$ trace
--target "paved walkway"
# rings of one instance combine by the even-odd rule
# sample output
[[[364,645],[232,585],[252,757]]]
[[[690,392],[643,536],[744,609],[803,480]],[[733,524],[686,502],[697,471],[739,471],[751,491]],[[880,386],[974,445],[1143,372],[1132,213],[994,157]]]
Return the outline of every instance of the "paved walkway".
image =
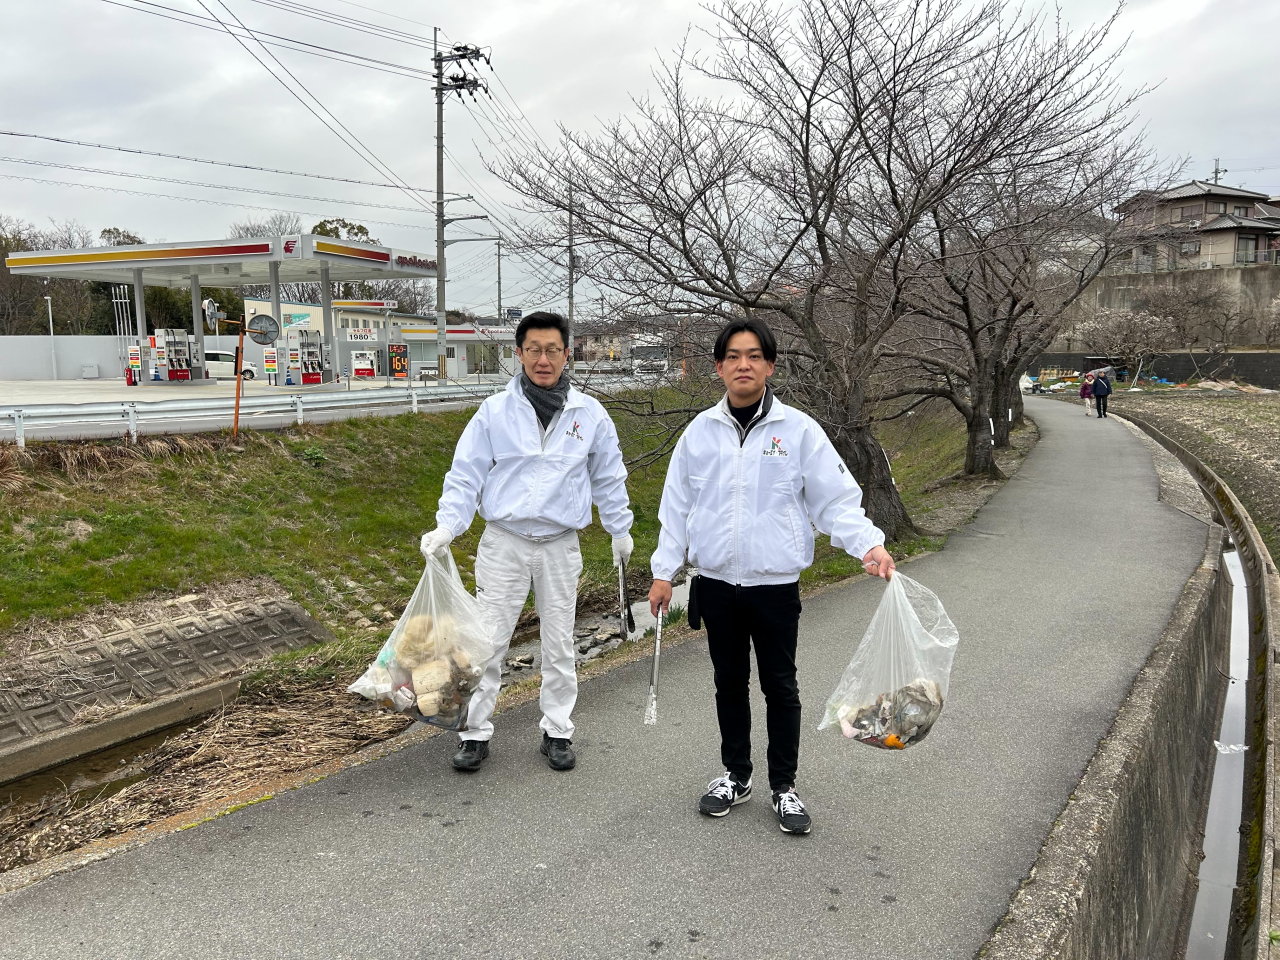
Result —
[[[807,601],[801,628],[801,681],[806,713],[799,786],[816,819],[812,835],[796,839],[778,832],[765,791],[721,821],[698,816],[695,799],[719,769],[709,665],[703,642],[689,642],[664,657],[661,720],[655,729],[641,725],[648,664],[631,665],[584,685],[577,712],[579,769],[553,774],[537,754],[536,704],[500,716],[492,755],[484,771],[468,778],[447,768],[452,739],[444,737],[0,899],[0,939],[5,957],[466,958],[764,957],[825,958],[970,958],[1002,915],[1203,553],[1205,526],[1157,500],[1157,477],[1143,444],[1119,424],[1085,419],[1075,405],[1030,399],[1043,438],[1015,477],[941,553],[910,565],[909,574],[938,592],[961,632],[949,704],[927,743],[901,754],[878,752],[813,728],[884,587],[866,579]],[[763,783],[762,712],[757,753]]]

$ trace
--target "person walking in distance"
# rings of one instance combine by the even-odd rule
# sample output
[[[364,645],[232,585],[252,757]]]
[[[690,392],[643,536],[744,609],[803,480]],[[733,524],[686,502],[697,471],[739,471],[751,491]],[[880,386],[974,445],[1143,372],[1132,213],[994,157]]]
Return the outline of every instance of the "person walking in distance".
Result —
[[[532,584],[540,626],[542,661],[541,707],[542,751],[553,770],[571,770],[577,762],[571,745],[577,688],[573,631],[582,562],[577,532],[591,523],[594,502],[603,527],[611,534],[614,566],[628,562],[633,548],[625,469],[615,426],[601,404],[571,386],[566,372],[569,326],[561,315],[540,311],[523,318],[514,335],[521,369],[502,392],[485,399],[459,439],[436,514],[437,527],[422,537],[421,552],[443,556],[453,538],[468,530],[478,509],[486,524],[475,557],[476,594],[491,621],[496,650],[471,700],[459,749],[451,761],[457,770],[476,771],[487,757],[494,728],[491,719],[500,686],[502,662]]]
[[[799,575],[813,560],[813,527],[830,536],[832,544],[861,559],[868,572],[888,579],[896,565],[883,545],[884,537],[861,509],[861,491],[822,429],[811,417],[777,400],[766,380],[774,371],[776,344],[771,330],[756,318],[731,321],[720,333],[714,347],[717,374],[725,381],[726,394],[719,404],[698,414],[679,439],[669,464],[659,511],[660,539],[651,562],[654,579],[648,598],[655,618],[669,607],[674,575],[685,564],[698,572],[690,581],[690,610],[697,606],[707,629],[725,774],[713,780],[698,803],[701,813],[719,818],[750,797],[752,789],[750,683],[750,650],[754,647],[760,685],[766,700],[768,774],[774,809],[783,833],[807,834],[812,818],[796,793],[801,713],[796,664],[800,612]]]
[[[1086,417],[1090,416],[1090,412],[1094,405],[1092,391],[1094,379],[1093,374],[1087,374],[1082,378],[1079,396],[1083,399]]]
[[[1105,418],[1107,414],[1108,398],[1113,391],[1112,386],[1104,371],[1099,373],[1094,379],[1092,386],[1092,393],[1098,418]]]

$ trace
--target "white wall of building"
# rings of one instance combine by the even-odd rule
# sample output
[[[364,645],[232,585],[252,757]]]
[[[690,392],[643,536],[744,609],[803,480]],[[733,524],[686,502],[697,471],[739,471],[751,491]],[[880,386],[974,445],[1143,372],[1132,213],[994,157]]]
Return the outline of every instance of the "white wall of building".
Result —
[[[122,347],[120,339],[112,336],[58,336],[52,338],[57,361],[57,380],[83,380],[83,364],[97,365],[98,379],[123,379],[128,350]],[[55,380],[50,354],[50,336],[0,336],[0,381],[33,380]],[[235,350],[238,336],[217,336],[205,335],[205,349]],[[258,366],[259,371],[263,370],[263,348],[245,337],[245,358]]]
[[[48,380],[55,379],[50,349],[51,339],[57,362],[57,379],[82,379],[82,365],[89,364],[98,366],[98,376],[104,379],[123,378],[122,348],[120,339],[113,336],[55,336],[51,338],[47,336],[0,336],[0,380]],[[128,351],[124,351],[125,363]]]

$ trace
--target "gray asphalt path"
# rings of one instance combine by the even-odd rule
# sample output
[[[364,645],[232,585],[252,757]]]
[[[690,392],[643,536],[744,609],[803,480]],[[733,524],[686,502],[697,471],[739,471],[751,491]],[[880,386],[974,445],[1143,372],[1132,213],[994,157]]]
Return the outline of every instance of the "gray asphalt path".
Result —
[[[864,580],[807,601],[801,631],[801,681],[806,713],[799,787],[816,820],[808,838],[779,833],[764,790],[762,705],[757,704],[757,796],[719,821],[698,816],[695,799],[720,769],[706,643],[690,642],[665,655],[659,726],[641,725],[648,666],[636,663],[583,686],[577,713],[579,768],[568,775],[549,771],[537,752],[536,704],[500,716],[491,758],[480,774],[460,776],[446,766],[454,744],[446,736],[0,899],[0,953],[7,957],[316,958],[320,957],[583,958],[621,957],[970,958],[997,922],[1153,644],[1203,550],[1205,526],[1157,500],[1157,477],[1142,443],[1119,424],[1086,419],[1075,406],[1034,398],[1027,403],[1044,436],[1019,473],[941,553],[910,565],[909,575],[936,590],[961,631],[948,706],[926,744],[903,753],[880,752],[813,729],[882,592],[880,582]]]

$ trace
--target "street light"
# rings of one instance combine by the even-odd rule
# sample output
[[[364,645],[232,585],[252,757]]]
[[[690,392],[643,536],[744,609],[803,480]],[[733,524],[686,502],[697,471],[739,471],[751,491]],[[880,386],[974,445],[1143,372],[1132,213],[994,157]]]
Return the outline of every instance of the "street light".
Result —
[[[51,361],[54,381],[58,380],[58,376],[56,364],[56,352],[55,348],[52,313],[51,306],[51,298],[48,294],[43,297],[46,301],[48,310],[51,352]]]

